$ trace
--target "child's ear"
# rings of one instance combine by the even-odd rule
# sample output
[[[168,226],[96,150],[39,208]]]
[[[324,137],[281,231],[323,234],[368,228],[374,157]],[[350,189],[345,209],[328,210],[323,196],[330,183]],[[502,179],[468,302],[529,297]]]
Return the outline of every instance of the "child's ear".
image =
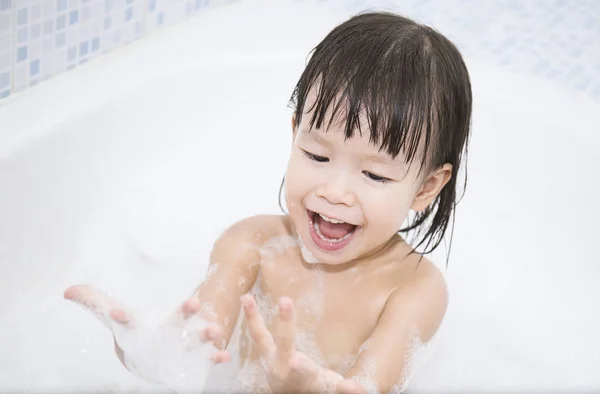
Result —
[[[412,210],[419,212],[423,210],[433,202],[450,179],[452,174],[452,164],[446,163],[432,174],[424,181],[411,206]]]

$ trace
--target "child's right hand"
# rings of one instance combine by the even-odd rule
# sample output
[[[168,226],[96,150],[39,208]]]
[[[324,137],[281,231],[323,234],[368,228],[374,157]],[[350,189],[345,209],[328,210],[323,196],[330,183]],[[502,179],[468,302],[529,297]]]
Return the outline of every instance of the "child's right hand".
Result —
[[[158,325],[150,325],[113,297],[90,286],[79,285],[68,288],[64,294],[65,299],[73,301],[92,312],[113,334],[116,354],[127,369],[134,374],[150,382],[165,384],[169,386],[180,386],[185,383],[181,379],[187,379],[186,385],[199,374],[202,364],[200,357],[208,357],[216,364],[230,361],[229,353],[215,348],[208,343],[214,343],[221,338],[221,329],[214,323],[208,323],[198,320],[197,314],[200,310],[200,303],[194,299],[187,300],[177,310],[174,316],[166,322],[162,322]],[[194,377],[190,378],[185,377],[187,370]],[[206,349],[206,345],[210,346],[210,356]]]

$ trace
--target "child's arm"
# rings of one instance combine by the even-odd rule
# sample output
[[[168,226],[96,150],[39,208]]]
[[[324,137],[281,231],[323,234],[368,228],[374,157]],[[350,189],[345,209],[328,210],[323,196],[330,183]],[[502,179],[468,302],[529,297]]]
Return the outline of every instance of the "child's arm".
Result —
[[[390,392],[394,386],[399,387],[403,386],[410,377],[411,358],[415,339],[425,343],[431,339],[438,329],[443,319],[447,309],[448,299],[447,289],[442,274],[434,268],[428,272],[419,274],[412,283],[405,287],[397,289],[388,299],[378,323],[371,336],[365,350],[361,352],[354,365],[346,374],[345,379],[364,377],[360,382],[375,383],[380,393]]]
[[[212,341],[217,348],[224,349],[230,338],[240,310],[240,297],[253,286],[258,274],[260,242],[268,238],[272,218],[262,217],[252,217],[236,223],[223,233],[214,245],[209,265],[209,274],[202,285],[196,290],[193,297],[182,305],[175,314],[187,317],[197,313],[216,324],[210,324],[198,334],[202,341]],[[118,300],[91,286],[75,285],[66,290],[63,296],[67,299],[79,303],[97,316],[112,332],[136,328],[136,319],[133,312]],[[115,350],[120,360],[125,364],[125,358],[135,357],[135,355],[125,355],[115,339]],[[227,352],[222,351],[214,354],[213,361],[222,363],[228,359]]]
[[[234,330],[241,306],[240,297],[251,290],[257,279],[260,259],[259,249],[266,236],[262,228],[270,218],[256,216],[238,222],[225,231],[216,242],[211,253],[207,277],[194,293],[193,298],[199,302],[200,315],[206,319],[216,323],[222,328],[222,335],[220,341],[214,345],[221,349],[225,349]]]

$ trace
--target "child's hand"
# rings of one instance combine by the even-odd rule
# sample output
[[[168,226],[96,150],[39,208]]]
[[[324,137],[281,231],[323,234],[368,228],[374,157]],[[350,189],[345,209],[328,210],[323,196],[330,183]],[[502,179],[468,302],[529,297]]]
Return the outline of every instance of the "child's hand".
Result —
[[[114,337],[116,353],[123,364],[130,372],[150,382],[165,384],[169,386],[188,386],[193,379],[195,384],[199,384],[203,360],[198,358],[198,350],[202,350],[208,342],[219,340],[222,330],[215,324],[208,324],[193,317],[200,309],[200,304],[194,298],[186,301],[169,321],[151,324],[150,321],[144,321],[143,316],[137,316],[116,299],[92,287],[80,285],[71,287],[65,291],[64,297],[81,305],[90,311],[110,329]],[[221,363],[229,361],[229,354],[225,351],[215,349],[211,346],[210,352],[204,351],[200,356],[210,357],[213,363]],[[183,376],[190,369],[189,377]]]
[[[267,374],[272,392],[312,393],[361,394],[366,393],[363,387],[354,381],[345,379],[339,374],[329,369],[321,367],[307,356],[295,349],[295,326],[293,304],[291,299],[282,296],[279,303],[279,319],[277,323],[275,337],[273,337],[265,325],[257,307],[255,299],[250,295],[245,295],[241,299],[251,335],[256,344],[261,357],[262,364]]]

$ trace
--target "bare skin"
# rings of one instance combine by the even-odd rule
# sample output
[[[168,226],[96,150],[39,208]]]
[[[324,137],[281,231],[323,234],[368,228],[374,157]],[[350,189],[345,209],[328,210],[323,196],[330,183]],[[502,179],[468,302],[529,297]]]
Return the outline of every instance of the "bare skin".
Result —
[[[175,314],[184,317],[199,316],[213,323],[196,335],[216,348],[212,358],[215,363],[227,362],[234,356],[242,362],[238,378],[250,386],[243,389],[255,392],[357,393],[398,391],[409,376],[413,344],[428,342],[439,328],[447,309],[448,297],[444,278],[435,266],[419,255],[396,233],[411,210],[421,212],[432,204],[450,178],[452,165],[448,164],[420,173],[417,166],[407,166],[402,157],[393,158],[374,145],[367,134],[346,139],[337,121],[328,130],[312,129],[306,115],[299,124],[292,118],[293,145],[285,177],[286,205],[290,213],[284,216],[254,216],[234,224],[217,240],[212,251],[206,279]],[[90,287],[76,286],[65,291],[65,298],[78,302],[120,326],[135,326],[135,316],[117,301]],[[354,227],[351,240],[335,252],[318,240],[316,214]],[[310,91],[306,108],[313,108],[316,92]],[[135,356],[126,354],[117,346],[117,353],[123,362]],[[312,264],[302,252],[302,245],[319,264]],[[150,381],[153,373],[136,370]]]
[[[215,363],[228,362],[234,352],[248,365],[262,358],[263,372],[270,390],[278,392],[318,392],[365,393],[367,388],[351,379],[366,372],[372,366],[369,379],[376,383],[379,392],[388,392],[402,383],[408,366],[406,362],[415,334],[424,344],[435,334],[446,312],[448,298],[444,280],[438,269],[426,259],[411,253],[411,247],[396,235],[381,247],[356,261],[340,265],[307,264],[303,259],[299,247],[292,244],[278,249],[270,246],[279,237],[293,239],[296,235],[288,216],[255,216],[236,223],[221,236],[214,246],[207,278],[190,299],[178,311],[185,316],[197,314],[214,323],[200,334],[203,340],[212,342],[217,350],[212,357]],[[92,309],[104,295],[85,286],[75,286],[65,291],[65,297]],[[111,300],[110,318],[122,325],[133,324],[129,315],[116,300]],[[260,315],[260,306],[250,292],[256,283],[259,287],[263,306],[279,309],[276,317]],[[243,305],[242,339],[237,347],[228,346]],[[296,348],[296,336],[301,333],[308,334],[313,343],[306,349]],[[355,361],[349,365],[340,360],[349,359]],[[121,350],[116,346],[117,353],[123,361]],[[211,309],[202,307],[210,303]]]

